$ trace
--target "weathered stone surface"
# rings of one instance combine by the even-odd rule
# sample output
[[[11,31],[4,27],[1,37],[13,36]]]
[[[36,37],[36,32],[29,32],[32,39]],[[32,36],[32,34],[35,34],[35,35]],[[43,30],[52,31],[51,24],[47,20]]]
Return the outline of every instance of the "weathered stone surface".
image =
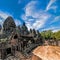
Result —
[[[9,16],[4,22],[3,25],[3,31],[7,32],[8,31],[12,32],[14,29],[15,28],[16,28],[15,22],[14,22],[13,18]]]
[[[27,26],[25,24],[25,22],[24,22],[21,28],[22,33],[23,35],[27,35],[29,33],[28,30]]]
[[[40,37],[40,35],[38,35],[40,33],[36,34],[36,30],[35,29],[32,29],[30,30],[30,33],[25,23],[25,21],[22,26],[16,26],[15,23],[12,17],[9,16],[4,22],[3,24],[3,33],[2,34],[0,34],[0,38],[2,41],[8,43],[6,45],[7,50],[9,48],[11,49],[11,54],[14,55],[13,53],[15,53],[16,49],[17,51],[20,51],[26,55],[28,55],[32,50],[39,45],[40,45],[40,42],[38,42],[38,44],[37,43],[35,43],[35,40],[36,40],[36,42],[39,40],[37,38],[39,38],[40,41],[40,38],[39,37]],[[15,48],[13,49],[13,47],[12,46],[14,46]],[[36,37],[36,36],[39,36],[39,37]],[[6,38],[8,38],[6,39]],[[8,52],[6,51],[6,52]],[[6,50],[6,49],[5,49]],[[3,54],[2,55],[3,55]],[[6,55],[7,56],[7,55]]]

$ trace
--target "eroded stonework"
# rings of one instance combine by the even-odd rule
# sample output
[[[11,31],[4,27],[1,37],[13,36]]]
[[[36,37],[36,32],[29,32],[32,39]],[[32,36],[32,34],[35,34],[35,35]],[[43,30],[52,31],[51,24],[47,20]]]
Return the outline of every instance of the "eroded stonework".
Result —
[[[0,34],[0,57],[2,60],[6,59],[8,55],[13,56],[15,56],[16,51],[22,52],[26,57],[34,48],[35,48],[39,45],[42,45],[43,42],[39,33],[34,29],[32,30],[31,28],[30,32],[25,24],[24,22],[22,26],[16,26],[16,25],[12,17],[9,16],[5,21],[4,20],[2,32],[4,33]],[[38,43],[38,41],[39,41],[39,42]]]

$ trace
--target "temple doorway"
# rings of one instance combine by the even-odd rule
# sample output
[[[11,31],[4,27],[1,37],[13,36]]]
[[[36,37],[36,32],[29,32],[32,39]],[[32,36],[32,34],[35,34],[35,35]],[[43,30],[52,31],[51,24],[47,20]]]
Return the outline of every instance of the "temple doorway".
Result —
[[[7,55],[11,54],[11,48],[7,48],[6,51]]]

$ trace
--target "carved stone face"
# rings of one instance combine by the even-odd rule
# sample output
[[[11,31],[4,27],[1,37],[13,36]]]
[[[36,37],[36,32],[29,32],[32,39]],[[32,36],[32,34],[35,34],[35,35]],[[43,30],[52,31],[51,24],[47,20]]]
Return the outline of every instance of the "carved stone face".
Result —
[[[16,28],[15,22],[14,22],[13,18],[9,16],[4,22],[3,25],[3,30],[6,31],[11,31],[15,28]]]

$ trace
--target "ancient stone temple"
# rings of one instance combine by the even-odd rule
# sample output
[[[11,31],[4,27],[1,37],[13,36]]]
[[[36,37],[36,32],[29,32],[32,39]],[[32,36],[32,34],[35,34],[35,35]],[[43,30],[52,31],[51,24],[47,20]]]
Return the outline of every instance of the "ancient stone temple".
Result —
[[[39,32],[36,31],[35,29],[32,30],[31,28],[30,31],[28,29],[25,23],[25,21],[22,26],[16,26],[15,22],[14,22],[13,18],[9,16],[9,17],[7,17],[7,19],[4,21],[4,23],[3,23],[3,33],[2,34],[0,34],[0,58],[4,60],[10,54],[10,55],[13,55],[14,57],[16,51],[18,51],[23,53],[27,55],[28,53],[31,52],[34,48],[36,48],[38,45],[41,45],[40,38],[39,37],[40,37],[40,35]],[[39,39],[38,39],[39,38]],[[42,39],[41,39],[42,40]],[[39,41],[39,42],[38,42]]]

